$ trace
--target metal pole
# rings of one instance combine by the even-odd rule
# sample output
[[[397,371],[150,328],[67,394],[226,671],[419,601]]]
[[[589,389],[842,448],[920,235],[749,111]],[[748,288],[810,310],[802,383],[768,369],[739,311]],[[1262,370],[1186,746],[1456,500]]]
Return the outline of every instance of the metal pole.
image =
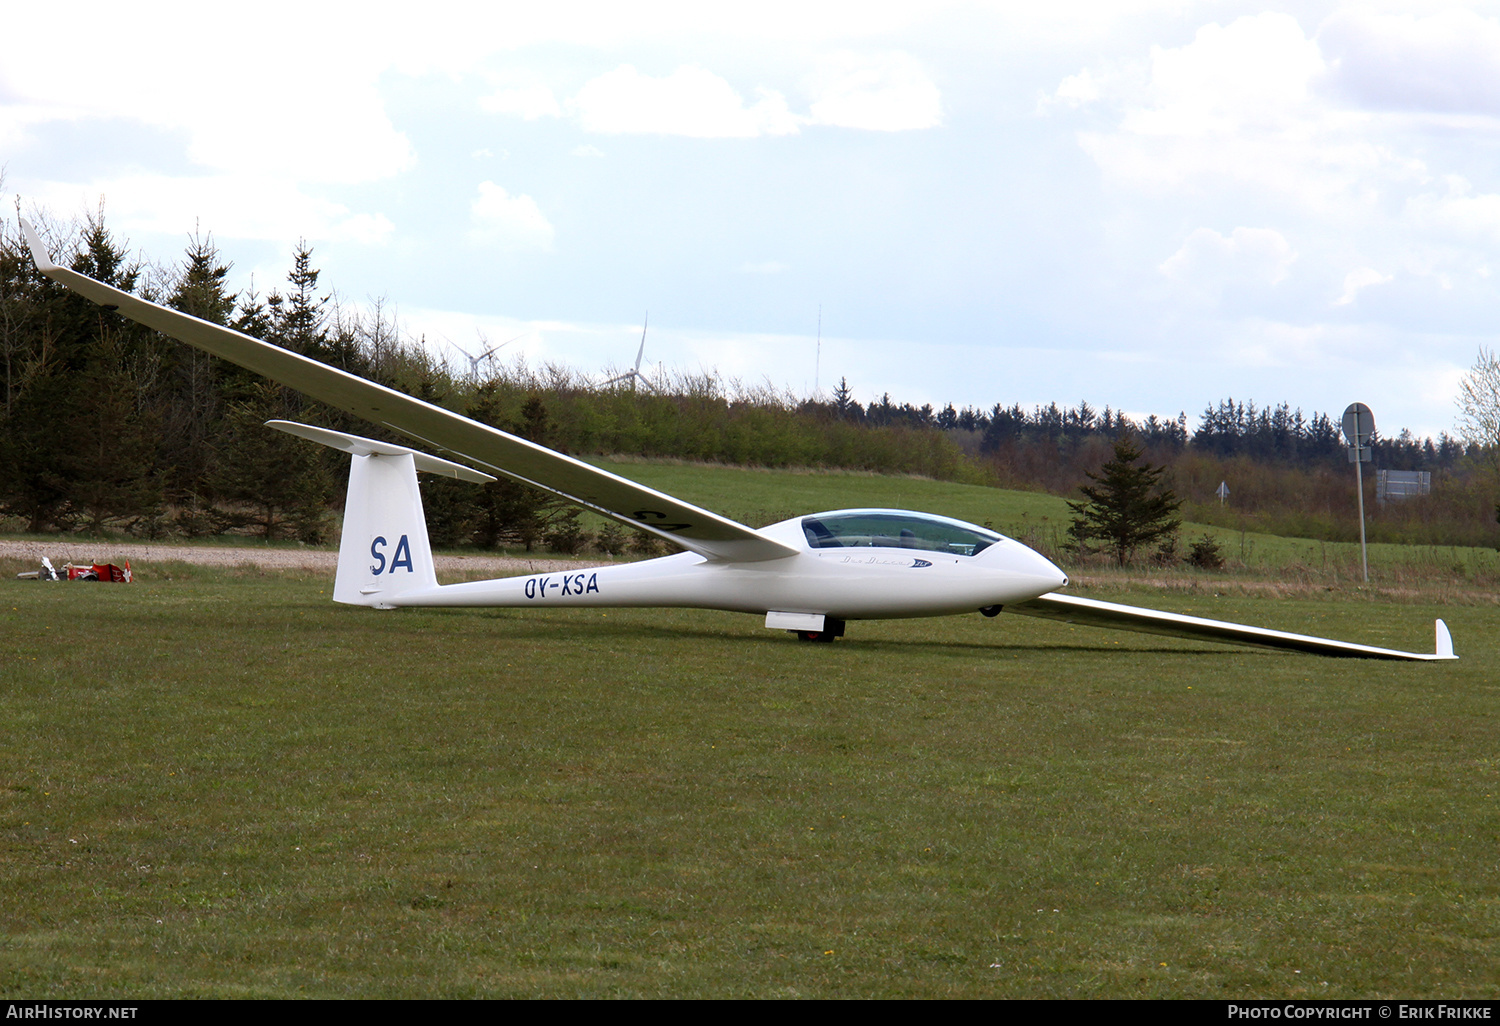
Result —
[[[1362,474],[1362,466],[1363,446],[1357,446],[1355,456],[1358,504],[1360,522],[1361,550],[1364,583],[1368,583],[1368,565],[1366,543],[1366,534],[1363,501]]]
[[[1368,583],[1368,566],[1361,463],[1366,459],[1366,452],[1373,452],[1366,447],[1372,442],[1375,428],[1373,414],[1364,403],[1353,403],[1344,412],[1342,423],[1343,432],[1350,446],[1349,453],[1356,466],[1356,475],[1361,544],[1361,551],[1364,583]]]

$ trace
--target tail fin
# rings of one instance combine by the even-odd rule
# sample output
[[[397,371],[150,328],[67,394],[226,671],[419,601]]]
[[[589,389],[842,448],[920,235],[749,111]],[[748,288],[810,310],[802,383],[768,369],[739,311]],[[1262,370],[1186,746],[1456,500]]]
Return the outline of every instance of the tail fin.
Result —
[[[333,599],[337,602],[392,609],[402,593],[438,587],[416,475],[418,469],[479,483],[495,480],[487,474],[401,446],[287,421],[269,421],[266,425],[352,454],[352,461]]]

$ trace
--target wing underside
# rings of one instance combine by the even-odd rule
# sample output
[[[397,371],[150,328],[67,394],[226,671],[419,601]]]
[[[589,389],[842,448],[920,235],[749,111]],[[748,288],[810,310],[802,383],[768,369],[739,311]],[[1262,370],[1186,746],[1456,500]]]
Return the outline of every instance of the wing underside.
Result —
[[[140,298],[53,263],[30,223],[21,223],[40,272],[94,302],[164,334],[431,447],[458,456],[495,473],[543,489],[600,514],[669,539],[712,560],[754,561],[792,556],[796,550],[739,523],[513,435],[266,342]]]
[[[1130,606],[1050,592],[1034,600],[1005,606],[1005,611],[1072,624],[1093,626],[1195,640],[1296,651],[1327,656],[1427,661],[1456,659],[1447,627],[1441,619],[1436,621],[1436,651],[1432,654],[1405,652]]]

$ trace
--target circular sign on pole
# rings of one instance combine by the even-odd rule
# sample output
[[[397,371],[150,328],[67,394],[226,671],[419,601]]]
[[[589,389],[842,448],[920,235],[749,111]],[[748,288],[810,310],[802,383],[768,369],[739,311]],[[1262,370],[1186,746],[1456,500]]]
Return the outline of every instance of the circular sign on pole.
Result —
[[[1354,403],[1347,407],[1343,415],[1343,431],[1349,446],[1360,448],[1367,446],[1374,431],[1374,423],[1372,411],[1364,403]]]

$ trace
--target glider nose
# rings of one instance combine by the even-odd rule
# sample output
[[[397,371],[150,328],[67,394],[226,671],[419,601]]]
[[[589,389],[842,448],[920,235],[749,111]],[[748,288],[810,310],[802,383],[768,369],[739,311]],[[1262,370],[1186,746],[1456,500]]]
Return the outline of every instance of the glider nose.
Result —
[[[1063,571],[1048,559],[1030,548],[1025,550],[1033,562],[1032,574],[1048,582],[1048,591],[1065,587],[1068,583],[1068,577]]]
[[[1008,539],[1006,543],[993,546],[982,555],[990,557],[990,564],[1018,582],[1024,581],[1027,588],[1038,595],[1064,587],[1068,584],[1068,576],[1048,559],[1024,544]]]

